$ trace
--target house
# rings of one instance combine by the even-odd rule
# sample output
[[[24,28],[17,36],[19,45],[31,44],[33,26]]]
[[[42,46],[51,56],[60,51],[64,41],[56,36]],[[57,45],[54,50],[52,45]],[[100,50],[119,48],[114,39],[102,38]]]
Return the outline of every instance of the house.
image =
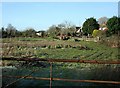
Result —
[[[100,27],[99,30],[107,32],[106,31],[109,29],[106,27],[102,27],[104,28]]]
[[[35,33],[37,34],[36,35],[40,37],[44,37],[45,35],[45,31],[39,31]]]
[[[76,27],[75,33],[77,37],[82,37],[83,33],[83,32],[81,28],[82,27]]]

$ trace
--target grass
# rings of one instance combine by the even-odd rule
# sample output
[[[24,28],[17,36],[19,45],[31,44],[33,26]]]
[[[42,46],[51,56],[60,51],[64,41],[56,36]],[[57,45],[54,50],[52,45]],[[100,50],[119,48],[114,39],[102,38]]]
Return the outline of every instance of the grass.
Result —
[[[53,64],[53,69],[52,73],[53,72],[52,76],[55,78],[59,78],[72,79],[77,79],[81,80],[83,79],[90,80],[88,79],[92,80],[90,79],[99,80],[111,80],[118,81],[120,80],[119,78],[120,74],[118,74],[120,71],[119,67],[117,67],[113,65],[109,66],[111,65],[92,65],[90,66],[91,68],[86,67],[82,69],[82,65],[80,64],[76,64],[78,65],[72,64],[73,65],[63,63],[59,65],[54,63]],[[24,76],[32,72],[32,70],[36,70],[36,72],[35,72],[30,76],[37,77],[50,77],[49,73],[50,73],[49,67],[45,68],[35,67],[25,68],[27,67],[21,67],[23,68],[16,69],[12,69],[4,68],[3,71],[3,75],[20,76]],[[19,81],[10,86],[11,87],[12,85],[12,88],[19,88],[34,87],[49,86],[49,81],[41,80],[23,79]],[[107,87],[107,86],[111,86],[108,84],[101,84],[97,85],[99,84],[89,83],[79,83],[79,82],[77,83],[71,82],[57,81],[53,81],[52,84],[54,86],[82,86],[86,87],[91,86],[95,86],[95,85],[99,86],[103,85]],[[3,80],[4,85],[5,85],[17,79],[13,78],[15,79],[5,78]],[[85,65],[84,63],[83,65]],[[114,77],[113,75],[114,73]],[[32,86],[31,84],[32,82]]]
[[[1,55],[4,57],[24,57],[29,56],[33,57],[58,59],[75,59],[94,60],[92,59],[99,60],[120,60],[118,49],[119,48],[113,48],[109,46],[91,41],[78,41],[76,42],[72,39],[64,41],[62,40],[57,40],[50,38],[15,38],[11,39],[5,38],[7,39],[1,39],[2,44],[2,51]],[[93,65],[89,64],[71,63],[53,63],[53,76],[56,77],[74,79],[92,79],[111,80],[120,80],[119,78],[120,76],[119,74],[120,70],[117,65]],[[4,68],[3,71],[3,75],[16,75],[14,76],[20,75],[24,75],[28,74],[34,69],[38,69],[38,71],[31,75],[34,76],[45,77],[49,77],[49,67],[44,68],[36,67],[32,67],[28,68],[24,67],[21,67],[17,69],[10,69]],[[29,87],[29,84],[32,87],[38,87],[38,88],[42,86],[49,86],[49,81],[39,80],[30,80],[24,79],[12,85],[12,88],[19,88],[23,87],[25,88]],[[58,81],[54,81],[53,84],[55,86],[85,86],[92,85],[94,84],[86,83],[77,83]],[[17,79],[13,79],[5,78],[3,80],[3,85],[5,85]],[[2,61],[9,64],[12,63],[18,63],[16,62],[10,61],[12,62],[6,61]],[[93,85],[97,85],[99,84],[95,84]],[[115,78],[114,76],[115,74]]]
[[[89,59],[106,60],[115,60],[120,59],[119,56],[118,48],[114,48],[107,46],[103,44],[97,43],[90,41],[82,41],[76,42],[71,39],[72,40],[67,41],[59,40],[55,40],[50,38],[46,39],[48,38],[43,39],[45,38],[14,38],[12,39],[3,39],[2,53],[3,57],[16,57],[27,56],[31,56],[43,58],[53,58],[74,59]]]

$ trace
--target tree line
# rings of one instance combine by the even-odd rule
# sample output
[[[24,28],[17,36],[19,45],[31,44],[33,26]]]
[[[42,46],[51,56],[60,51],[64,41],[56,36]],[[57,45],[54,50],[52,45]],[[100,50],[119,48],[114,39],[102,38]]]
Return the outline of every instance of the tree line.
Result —
[[[23,31],[18,31],[15,27],[10,24],[8,24],[7,28],[2,27],[0,31],[0,37],[2,38],[6,38],[19,37],[36,37],[36,31],[32,28],[27,29]]]
[[[99,29],[100,28],[104,28],[105,26],[108,30],[105,31],[106,36],[109,36],[114,35],[114,34],[119,36],[120,34],[120,18],[116,16],[114,16],[108,19],[107,17],[102,17],[98,19],[98,21],[93,17],[86,19],[86,20],[83,24],[81,29],[83,33],[83,35],[87,36],[90,35],[94,37],[95,36],[100,35],[102,34]],[[44,32],[42,33],[44,33],[43,36],[49,36],[53,37],[57,36],[61,34],[66,34],[68,36],[76,36],[75,32],[76,28],[77,27],[70,22],[64,21],[66,22],[56,25],[54,25],[50,26],[48,30]],[[36,35],[37,31],[35,29],[31,28],[27,29],[23,31],[18,31],[15,27],[10,24],[8,24],[7,28],[2,27],[0,30],[0,37],[3,38],[19,37],[39,37]]]

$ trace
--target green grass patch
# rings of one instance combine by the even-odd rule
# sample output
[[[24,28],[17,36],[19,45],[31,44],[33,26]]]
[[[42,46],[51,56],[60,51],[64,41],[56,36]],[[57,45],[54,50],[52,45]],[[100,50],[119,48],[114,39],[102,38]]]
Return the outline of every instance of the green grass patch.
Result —
[[[91,59],[103,60],[107,60],[111,59],[115,60],[120,59],[119,57],[118,48],[114,48],[107,46],[103,44],[98,43],[91,41],[82,41],[82,40],[77,42],[68,40],[64,41],[65,40],[57,40],[50,38],[15,38],[11,39],[7,38],[6,39],[2,39],[3,41],[2,53],[3,57],[17,57],[28,56],[32,56],[42,58],[49,58],[60,59],[58,58],[65,59],[88,59],[93,60]]]

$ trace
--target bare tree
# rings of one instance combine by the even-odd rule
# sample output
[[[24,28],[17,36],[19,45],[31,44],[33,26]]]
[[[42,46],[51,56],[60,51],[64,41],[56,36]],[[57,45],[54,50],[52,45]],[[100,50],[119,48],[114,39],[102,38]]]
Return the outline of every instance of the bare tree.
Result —
[[[98,23],[101,27],[105,27],[108,20],[108,18],[106,17],[102,17],[98,19]]]

